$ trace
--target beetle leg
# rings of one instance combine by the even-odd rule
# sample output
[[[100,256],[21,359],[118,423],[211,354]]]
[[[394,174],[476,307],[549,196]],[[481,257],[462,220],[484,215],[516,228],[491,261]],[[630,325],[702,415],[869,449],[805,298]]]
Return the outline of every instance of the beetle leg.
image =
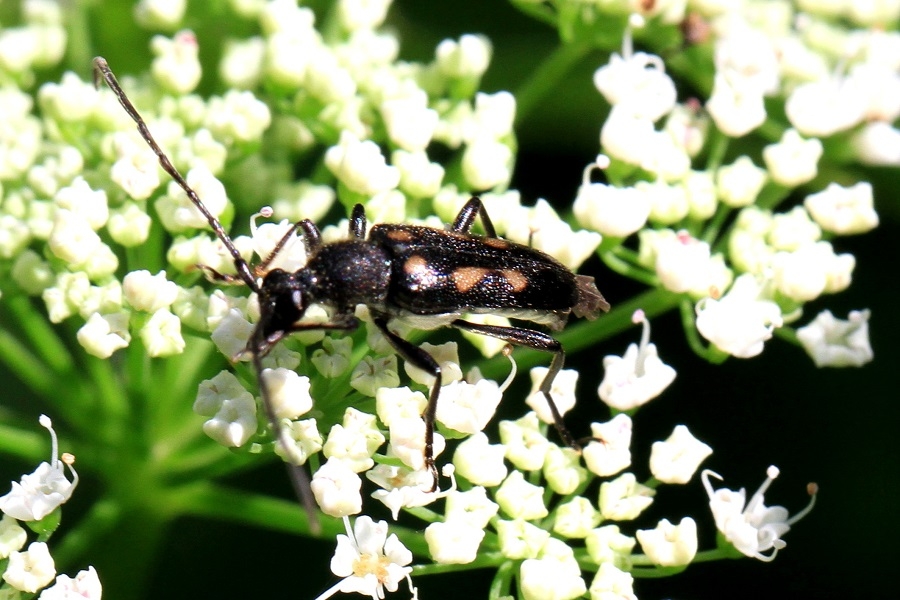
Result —
[[[487,237],[496,238],[497,236],[494,226],[480,198],[473,196],[463,207],[458,214],[451,228],[452,232],[469,234],[476,217],[480,215],[482,225]]]
[[[554,353],[547,373],[540,386],[540,390],[547,402],[554,420],[554,425],[563,441],[570,447],[576,450],[581,450],[581,446],[567,429],[560,413],[550,393],[554,380],[564,365],[565,354],[559,341],[545,333],[525,328],[479,324],[458,319],[449,324],[453,327],[464,330],[501,339],[515,346],[522,346],[542,351]]]
[[[428,403],[422,417],[425,422],[425,448],[424,452],[425,464],[433,476],[433,485],[430,491],[435,491],[438,487],[438,473],[434,460],[433,444],[435,415],[441,384],[441,369],[439,365],[429,353],[397,335],[388,329],[385,317],[376,317],[372,320],[401,358],[431,375],[435,378],[430,394]]]
[[[255,370],[263,406],[276,443],[280,445],[285,454],[288,473],[297,497],[301,500],[309,518],[311,530],[315,533],[322,531],[317,519],[317,506],[310,485],[310,476],[300,464],[291,439],[275,413],[268,387],[262,375],[263,371],[262,359],[286,334],[300,331],[321,330],[355,330],[360,322],[351,314],[339,314],[329,323],[296,323],[286,330],[273,333],[264,338],[262,326],[258,324],[252,334],[245,350],[239,354],[249,353]]]
[[[367,221],[366,220],[365,210],[362,204],[356,204],[352,211],[349,223],[349,233],[350,237],[355,239],[364,240],[366,236]]]

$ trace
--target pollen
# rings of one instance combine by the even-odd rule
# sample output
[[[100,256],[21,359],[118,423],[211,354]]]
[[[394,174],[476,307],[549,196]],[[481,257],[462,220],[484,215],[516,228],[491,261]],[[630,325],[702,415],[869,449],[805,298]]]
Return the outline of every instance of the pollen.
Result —
[[[374,575],[381,584],[386,581],[389,574],[387,568],[391,561],[386,557],[373,554],[362,554],[353,564],[353,572],[354,576],[362,578],[370,574]]]
[[[476,267],[461,267],[453,271],[451,275],[453,281],[458,291],[464,293],[469,291],[480,283],[491,273],[491,269]]]

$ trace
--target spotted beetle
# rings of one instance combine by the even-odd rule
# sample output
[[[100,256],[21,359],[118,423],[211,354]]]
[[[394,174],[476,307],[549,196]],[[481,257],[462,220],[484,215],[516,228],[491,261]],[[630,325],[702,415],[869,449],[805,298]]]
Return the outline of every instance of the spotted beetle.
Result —
[[[218,220],[213,216],[159,146],[102,57],[94,60],[95,85],[102,76],[159,160],[161,166],[186,193],[233,258],[236,275],[222,274],[207,266],[198,265],[211,281],[244,284],[259,296],[260,316],[244,350],[254,365],[265,410],[276,438],[290,456],[289,442],[274,413],[268,389],[262,378],[262,359],[286,334],[310,330],[355,330],[360,324],[354,313],[359,304],[367,307],[375,325],[402,359],[435,377],[423,416],[426,425],[424,459],[437,487],[438,475],[433,456],[434,423],[441,385],[441,368],[429,353],[397,335],[388,327],[392,320],[402,320],[421,330],[446,326],[498,338],[514,346],[524,346],[554,354],[540,389],[553,415],[555,427],[566,444],[577,449],[579,445],[566,428],[549,390],[563,365],[565,354],[559,341],[546,333],[529,328],[480,324],[462,319],[463,313],[489,313],[562,329],[570,314],[591,319],[610,308],[590,277],[575,274],[551,256],[530,247],[499,238],[481,200],[474,196],[464,205],[448,230],[405,224],[377,224],[368,229],[363,205],[355,205],[349,221],[349,239],[323,244],[319,229],[309,219],[296,222],[262,262],[252,267],[242,256]],[[301,233],[309,261],[294,273],[268,266],[296,232]],[[291,471],[295,489],[312,517],[315,510],[306,473],[298,468]],[[306,310],[313,302],[331,308],[330,322],[322,323],[299,323]],[[478,217],[485,235],[475,235],[470,231]]]

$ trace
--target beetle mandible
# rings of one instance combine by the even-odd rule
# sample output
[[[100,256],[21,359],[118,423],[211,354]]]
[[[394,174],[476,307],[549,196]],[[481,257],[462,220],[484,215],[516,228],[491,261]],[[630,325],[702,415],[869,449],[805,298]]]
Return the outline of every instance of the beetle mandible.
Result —
[[[486,325],[461,319],[463,313],[490,313],[544,325],[555,331],[562,328],[570,314],[591,319],[610,308],[591,277],[575,274],[552,257],[536,249],[499,238],[481,200],[474,196],[464,205],[448,230],[405,224],[377,224],[368,229],[363,205],[356,204],[349,219],[349,239],[323,244],[318,227],[309,220],[300,220],[284,235],[267,258],[253,267],[242,257],[229,236],[159,146],[102,56],[93,60],[96,84],[102,76],[159,160],[161,166],[185,192],[232,256],[236,275],[222,274],[207,266],[198,265],[212,281],[246,284],[259,297],[260,315],[244,350],[251,358],[258,379],[263,404],[276,439],[290,456],[289,446],[271,404],[269,393],[262,376],[262,358],[287,334],[307,330],[355,330],[360,324],[354,313],[359,304],[367,307],[377,328],[402,359],[435,377],[423,416],[425,423],[425,464],[434,478],[432,490],[437,489],[438,475],[433,456],[434,421],[441,387],[441,368],[429,353],[397,335],[388,326],[393,319],[403,319],[421,330],[447,326],[501,339],[514,346],[525,346],[554,355],[540,389],[553,415],[555,428],[568,446],[581,449],[567,429],[549,391],[563,365],[565,355],[560,342],[545,332],[523,327]],[[306,265],[293,273],[268,266],[294,233],[300,232],[309,258]],[[301,469],[294,469],[292,482],[311,515],[314,510],[307,474]],[[329,323],[298,323],[312,302],[332,309]],[[470,233],[477,217],[486,235]]]

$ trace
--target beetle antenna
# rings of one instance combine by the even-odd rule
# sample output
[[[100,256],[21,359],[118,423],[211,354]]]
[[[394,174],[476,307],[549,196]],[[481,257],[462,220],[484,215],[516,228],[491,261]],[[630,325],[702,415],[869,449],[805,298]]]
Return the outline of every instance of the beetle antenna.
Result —
[[[136,124],[141,136],[156,155],[163,170],[185,191],[186,195],[208,222],[210,226],[232,256],[238,275],[254,292],[259,292],[259,287],[246,260],[242,256],[216,217],[212,215],[196,193],[190,186],[152,136],[146,123],[129,99],[115,77],[104,57],[94,57],[93,62],[93,75],[95,88],[99,86],[99,78],[102,77],[111,89],[126,112]]]
[[[126,112],[135,123],[141,136],[156,155],[162,168],[184,191],[189,199],[203,216],[231,255],[239,278],[255,293],[260,294],[262,290],[248,262],[243,258],[217,218],[211,213],[152,136],[146,123],[127,96],[103,57],[94,57],[93,62],[94,87],[99,87],[100,76],[107,83]],[[248,346],[256,373],[264,407],[275,438],[275,443],[281,445],[287,457],[292,455],[291,441],[275,414],[267,385],[263,377],[261,344],[259,339],[262,329],[258,322]],[[308,515],[310,528],[313,533],[318,533],[322,530],[317,517],[316,503],[311,490],[309,476],[303,468],[291,461],[287,462],[288,473],[296,494],[301,501]],[[275,250],[262,264],[267,265],[284,245],[291,234],[298,229],[302,229],[318,244],[318,231],[309,221],[297,223],[281,240]],[[230,280],[228,276],[219,276],[224,280]],[[311,242],[306,238],[307,250]]]

